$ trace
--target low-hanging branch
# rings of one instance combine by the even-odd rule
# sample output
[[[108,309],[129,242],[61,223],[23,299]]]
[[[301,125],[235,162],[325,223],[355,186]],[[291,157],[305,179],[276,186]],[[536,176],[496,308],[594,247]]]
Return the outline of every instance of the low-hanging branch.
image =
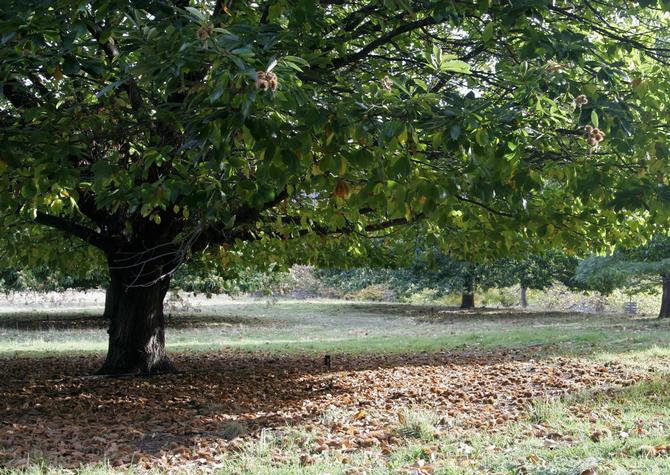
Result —
[[[104,251],[110,251],[112,244],[108,238],[85,226],[73,222],[64,218],[48,214],[41,211],[37,211],[35,217],[36,223],[51,227],[75,236],[92,245]]]

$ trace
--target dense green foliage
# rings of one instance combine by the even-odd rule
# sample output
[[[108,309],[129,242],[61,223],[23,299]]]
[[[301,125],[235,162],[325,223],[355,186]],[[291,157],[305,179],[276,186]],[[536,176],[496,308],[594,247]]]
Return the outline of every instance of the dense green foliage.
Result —
[[[0,292],[21,291],[31,290],[36,291],[60,291],[68,289],[80,289],[84,290],[101,287],[107,283],[107,277],[106,272],[99,270],[91,269],[82,274],[60,271],[44,265],[28,270],[0,269]]]
[[[337,268],[324,268],[322,269],[315,269],[315,274],[323,286],[335,289],[344,293],[354,293],[375,285],[382,285],[386,286],[398,296],[403,296],[420,289],[415,280],[412,272],[407,269],[367,268],[335,269]]]
[[[402,298],[422,290],[431,289],[436,297],[456,293],[470,293],[479,292],[494,288],[501,288],[518,285],[531,289],[543,290],[557,283],[563,284],[570,288],[576,288],[580,285],[574,280],[578,259],[553,251],[516,259],[507,258],[481,262],[470,262],[457,259],[440,252],[430,252],[418,253],[412,263],[407,267],[385,268],[317,269],[316,274],[324,285],[338,289],[344,292],[356,292],[372,285],[385,285],[397,295]]]
[[[604,294],[610,294],[616,289],[623,289],[630,294],[642,292],[656,293],[662,287],[662,295],[659,318],[670,318],[670,238],[664,234],[656,234],[648,243],[632,248],[623,248],[610,255],[604,256],[593,256],[585,260],[579,265],[576,277],[577,281],[586,287],[600,292]]]
[[[541,245],[610,241],[642,223],[632,216],[620,227],[615,211],[644,205],[663,219],[667,150],[662,139],[667,78],[665,38],[655,33],[667,23],[666,13],[650,8],[656,2],[591,4],[570,1],[382,3],[313,2],[250,4],[242,2],[228,9],[215,2],[126,1],[4,1],[0,18],[2,99],[1,112],[0,204],[4,228],[2,239],[8,255],[22,257],[24,248],[54,259],[43,239],[22,239],[24,226],[36,221],[66,231],[110,253],[127,246],[137,249],[177,242],[171,260],[180,261],[192,250],[272,237],[291,238],[306,234],[367,234],[420,218],[430,221],[433,233],[466,256],[483,249],[513,249],[519,235],[542,237]],[[587,123],[604,131],[596,146],[581,132]],[[317,239],[309,252],[321,248]]]
[[[291,281],[289,272],[271,268],[263,271],[252,268],[236,267],[234,272],[224,268],[213,269],[209,267],[202,267],[190,264],[181,268],[175,273],[172,283],[173,287],[187,292],[202,293],[209,295],[225,293],[231,295],[244,294],[270,294],[278,290]]]
[[[557,283],[562,284],[568,288],[575,290],[584,287],[576,279],[576,271],[581,259],[555,250],[552,250],[529,255],[515,259],[505,259],[495,262],[495,265],[501,268],[500,272],[504,273],[509,283],[516,284],[528,289],[543,290]]]
[[[607,294],[618,288],[625,288],[633,292],[649,291],[654,292],[658,291],[659,285],[670,276],[670,237],[657,235],[646,244],[630,249],[620,249],[616,252],[607,256],[592,256],[582,261],[578,267],[576,279],[589,288]]]
[[[226,273],[222,270],[210,267],[205,268],[187,264],[175,273],[172,283],[173,288],[189,292],[210,294],[270,293],[290,280],[288,272],[273,271],[261,272],[257,270],[248,268],[236,268],[234,273]],[[106,287],[108,283],[107,272],[100,268],[89,269],[83,274],[65,272],[42,265],[34,268],[19,270],[6,268],[0,270],[0,292],[30,291],[45,292],[71,289],[86,290]]]

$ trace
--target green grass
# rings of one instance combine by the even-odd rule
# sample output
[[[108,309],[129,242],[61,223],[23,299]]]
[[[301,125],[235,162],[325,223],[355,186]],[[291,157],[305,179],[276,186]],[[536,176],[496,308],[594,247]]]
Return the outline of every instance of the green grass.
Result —
[[[643,474],[670,474],[670,456],[654,455],[648,451],[652,447],[670,444],[667,429],[670,422],[670,382],[663,379],[642,382],[631,387],[614,391],[611,395],[584,393],[553,401],[536,401],[529,410],[527,420],[508,427],[504,433],[493,436],[478,434],[469,439],[474,451],[470,461],[472,466],[458,473],[512,473],[522,465],[528,473],[547,474],[573,474],[592,466],[598,466],[598,473]],[[446,458],[455,454],[458,440],[446,440],[442,441]],[[533,429],[541,424],[542,429]]]
[[[295,338],[280,334],[249,334],[233,338],[213,337],[204,330],[177,331],[167,335],[167,349],[173,353],[206,352],[229,349],[270,352],[281,354],[365,353],[369,354],[442,351],[479,349],[537,347],[538,353],[553,355],[585,355],[603,362],[612,361],[622,362],[638,367],[654,366],[658,369],[670,371],[670,332],[646,329],[631,333],[625,331],[570,328],[505,328],[502,324],[499,328],[492,328],[480,331],[473,329],[461,329],[461,334],[429,336],[418,335],[396,336],[360,336],[335,338],[331,335]],[[0,358],[15,357],[39,357],[70,354],[104,354],[107,343],[104,339],[85,331],[72,332],[62,332],[56,335],[33,335],[19,339],[0,339]]]
[[[642,351],[655,347],[662,348],[670,344],[670,325],[666,322],[617,316],[601,316],[573,314],[556,315],[540,313],[530,320],[526,315],[520,318],[506,312],[477,314],[465,317],[450,313],[440,314],[433,308],[393,304],[361,304],[342,302],[309,302],[281,301],[275,304],[252,301],[211,304],[203,314],[178,315],[170,319],[166,336],[168,349],[175,352],[206,351],[228,348],[285,352],[385,352],[434,351],[469,346],[484,348],[541,345],[548,351],[571,354],[589,352],[616,353]],[[98,328],[58,328],[47,321],[34,330],[16,329],[10,324],[0,328],[0,357],[50,355],[68,353],[100,353],[105,352],[107,335],[101,323]],[[0,320],[25,321],[49,314],[32,313],[16,315],[0,315]],[[83,316],[80,312],[70,315],[63,313],[49,318],[75,321]]]
[[[408,335],[400,339],[396,336],[357,336],[336,338],[331,335],[296,338],[281,334],[249,334],[232,338],[224,336],[208,334],[207,330],[196,330],[167,332],[167,348],[174,351],[211,351],[230,347],[248,350],[262,349],[268,351],[320,353],[324,351],[356,353],[399,352],[416,351],[436,351],[467,346],[482,348],[507,347],[519,347],[537,345],[556,345],[561,347],[561,352],[573,353],[596,349],[604,351],[624,345],[626,349],[647,348],[650,344],[661,345],[670,343],[670,338],[653,331],[627,338],[623,332],[572,328],[561,328],[560,333],[554,328],[531,329],[527,328],[507,329],[501,327],[478,331],[474,328],[459,334],[434,336]],[[35,356],[77,352],[105,352],[107,343],[100,331],[81,330],[77,331],[46,331],[28,335],[16,330],[0,339],[0,356]]]

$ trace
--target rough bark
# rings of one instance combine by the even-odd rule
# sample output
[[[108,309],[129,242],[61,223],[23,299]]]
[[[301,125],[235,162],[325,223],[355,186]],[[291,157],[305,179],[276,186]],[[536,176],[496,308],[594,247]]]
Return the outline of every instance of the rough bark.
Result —
[[[663,289],[661,306],[658,318],[670,318],[670,275],[663,275]]]
[[[117,272],[110,270],[110,282],[106,290],[105,301],[105,305],[103,317],[108,320],[112,320],[117,311],[117,307],[121,297],[121,293],[123,292],[122,280],[122,276]]]
[[[528,307],[527,294],[527,289],[525,286],[521,286],[521,304],[522,308],[526,308]]]
[[[116,270],[111,272],[116,273],[121,287],[119,292],[107,292],[112,301],[105,304],[111,313],[108,352],[104,363],[98,374],[116,375],[121,374],[150,374],[169,371],[174,369],[166,353],[165,344],[163,302],[169,286],[169,277],[150,283],[127,285],[132,275],[125,275]]]

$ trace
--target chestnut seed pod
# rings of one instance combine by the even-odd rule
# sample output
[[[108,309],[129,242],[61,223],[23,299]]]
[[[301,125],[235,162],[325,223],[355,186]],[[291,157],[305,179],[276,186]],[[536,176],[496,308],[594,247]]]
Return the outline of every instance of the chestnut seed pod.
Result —
[[[334,192],[335,196],[340,198],[345,199],[348,197],[350,191],[349,186],[346,181],[342,180],[338,180],[337,184],[336,184]]]

